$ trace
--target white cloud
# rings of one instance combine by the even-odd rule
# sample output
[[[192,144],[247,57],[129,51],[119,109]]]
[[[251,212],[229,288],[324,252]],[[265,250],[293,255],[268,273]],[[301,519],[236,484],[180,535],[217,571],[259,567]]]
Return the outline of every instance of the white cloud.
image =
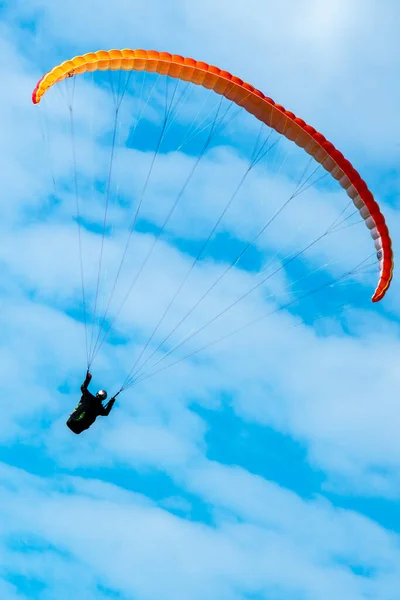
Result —
[[[164,598],[205,597],[235,600],[247,594],[271,595],[275,597],[297,593],[314,600],[323,593],[327,599],[338,597],[360,599],[365,596],[390,598],[398,580],[398,540],[370,521],[351,512],[336,510],[327,503],[319,500],[304,502],[295,495],[240,470],[205,463],[191,469],[187,476],[193,491],[215,506],[215,524],[211,526],[190,522],[172,515],[134,494],[122,494],[108,485],[78,478],[59,478],[50,483],[3,465],[0,510],[8,516],[2,539],[9,543],[18,535],[19,540],[27,539],[50,547],[46,554],[47,567],[45,577],[42,568],[43,562],[37,553],[6,550],[5,567],[45,581],[55,595],[65,583],[64,571],[67,559],[76,574],[85,573],[84,578],[69,578],[69,593],[87,594],[98,584],[144,599],[155,597],[162,593]],[[355,575],[345,563],[367,575]]]

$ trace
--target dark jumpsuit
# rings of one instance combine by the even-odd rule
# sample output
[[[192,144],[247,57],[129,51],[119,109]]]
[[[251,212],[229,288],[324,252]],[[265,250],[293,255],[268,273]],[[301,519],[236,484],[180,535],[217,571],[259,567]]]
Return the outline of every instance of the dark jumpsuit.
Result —
[[[90,427],[95,421],[98,416],[108,416],[115,402],[115,398],[113,398],[104,406],[99,398],[90,393],[88,388],[92,375],[88,372],[85,379],[81,387],[82,395],[79,403],[69,418],[66,424],[75,434],[79,434]]]

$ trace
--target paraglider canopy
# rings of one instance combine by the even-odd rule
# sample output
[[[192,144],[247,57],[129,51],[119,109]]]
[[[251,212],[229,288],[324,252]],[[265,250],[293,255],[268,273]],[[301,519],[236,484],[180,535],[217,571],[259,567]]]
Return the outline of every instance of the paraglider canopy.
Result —
[[[132,236],[139,223],[156,160],[165,145],[165,156],[171,155],[172,140],[175,144],[175,155],[179,155],[185,145],[189,147],[187,154],[191,159],[188,175],[177,191],[165,218],[153,219],[158,228],[153,245],[134,275],[133,282],[122,296],[121,306],[127,301],[153,250],[166,230],[201,161],[211,147],[217,133],[221,134],[222,146],[226,151],[229,126],[237,116],[230,111],[232,106],[251,117],[261,128],[248,155],[248,164],[224,208],[216,215],[215,220],[196,251],[182,280],[165,300],[154,326],[140,346],[135,363],[121,389],[129,386],[154,355],[156,360],[153,367],[212,325],[253,292],[259,291],[262,284],[303,256],[305,252],[332,233],[354,224],[350,220],[356,211],[358,219],[366,225],[373,240],[371,251],[378,263],[378,276],[372,301],[377,302],[383,298],[390,285],[393,269],[393,254],[388,229],[379,206],[365,182],[351,163],[321,133],[254,87],[224,70],[200,61],[163,52],[125,49],[86,53],[68,60],[50,70],[38,83],[33,92],[32,101],[38,105],[56,83],[72,81],[72,91],[66,99],[71,119],[72,155],[78,226],[83,226],[79,208],[82,194],[79,189],[79,162],[76,157],[76,128],[74,119],[75,81],[85,74],[110,73],[110,89],[114,99],[114,116],[109,145],[110,158],[103,187],[105,208],[99,255],[97,283],[93,301],[92,332],[86,339],[89,367],[109,334],[120,309],[116,309],[110,319],[110,308]],[[313,163],[313,171],[303,169],[294,190],[279,208],[271,203],[272,212],[262,223],[254,219],[254,229],[240,249],[216,275],[215,279],[190,305],[183,307],[183,316],[177,316],[168,334],[159,332],[161,327],[176,304],[178,296],[203,257],[207,247],[239,195],[239,191],[251,173],[262,167],[266,156],[280,157],[272,133],[301,152]],[[274,269],[271,256],[272,271],[267,271],[264,260],[257,279],[235,299],[231,299],[210,316],[206,324],[198,324],[173,345],[172,337],[227,275],[235,270],[245,253],[255,247],[297,196],[319,180],[312,177],[319,168],[346,192],[353,212],[349,213],[347,205],[336,212],[330,224],[324,224],[320,233],[313,232],[314,238],[293,251]],[[138,138],[138,146],[143,154],[148,151],[146,144],[152,136],[156,118],[149,108],[150,100],[159,108],[162,94],[154,92],[159,78],[177,83],[168,98],[168,85],[165,94],[165,115],[160,120],[160,136],[154,136],[154,153],[141,192],[135,191],[127,221],[128,240],[122,251],[122,261],[115,267],[116,277],[111,281],[109,296],[99,320],[100,303],[98,296],[104,259],[105,237],[108,231],[109,205],[113,193],[118,194],[119,187],[114,181],[116,156],[120,131],[122,99],[125,95],[139,96],[137,119],[132,116],[125,135],[126,147],[134,147],[133,141],[140,118],[148,124],[150,133]],[[188,87],[178,93],[178,83],[192,88],[203,88],[221,99],[211,119],[200,104],[189,99]],[[309,296],[328,284],[323,283],[267,312],[271,314]],[[230,133],[238,141],[235,151],[242,159],[249,131],[247,127],[241,138],[235,129]],[[149,74],[150,81],[135,82],[130,93],[129,88],[131,74]],[[85,325],[89,320],[85,310],[89,296],[85,294],[82,268],[82,302],[85,312]],[[197,159],[191,141],[198,135],[204,135],[204,142],[197,147]],[[336,281],[355,273],[357,266],[336,277]],[[186,102],[189,118],[179,120]],[[154,214],[150,209],[147,213],[147,229]],[[147,95],[140,96],[138,89],[150,88]],[[223,100],[230,104],[224,113]],[[224,339],[228,334],[224,331],[219,338]],[[129,169],[133,169],[135,161],[131,161]],[[151,355],[143,359],[147,350]],[[192,347],[189,357],[196,351]],[[176,142],[179,133],[183,138]],[[153,205],[159,209],[159,202]]]

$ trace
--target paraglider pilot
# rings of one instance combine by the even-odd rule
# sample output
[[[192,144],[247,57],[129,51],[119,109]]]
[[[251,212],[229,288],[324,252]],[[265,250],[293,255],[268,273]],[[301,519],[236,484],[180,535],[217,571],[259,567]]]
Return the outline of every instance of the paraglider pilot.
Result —
[[[82,394],[81,399],[78,405],[70,416],[66,424],[75,434],[79,434],[90,427],[95,421],[98,416],[108,416],[115,402],[115,397],[113,397],[104,407],[103,402],[107,397],[107,392],[104,390],[99,390],[95,396],[89,392],[88,387],[92,377],[89,371],[87,371],[86,377],[81,387]]]

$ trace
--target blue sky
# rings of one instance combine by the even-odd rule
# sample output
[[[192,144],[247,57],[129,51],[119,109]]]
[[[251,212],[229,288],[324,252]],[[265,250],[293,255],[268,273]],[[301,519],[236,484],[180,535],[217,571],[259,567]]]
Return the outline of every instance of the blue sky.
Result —
[[[126,2],[11,0],[0,7],[0,58],[4,92],[0,98],[2,189],[0,196],[2,333],[0,350],[4,400],[0,436],[0,596],[6,600],[87,598],[135,600],[319,600],[395,600],[400,586],[399,369],[399,288],[396,278],[380,306],[369,303],[378,274],[370,272],[298,303],[124,392],[109,419],[101,419],[83,436],[72,436],[64,422],[77,402],[86,361],[74,203],[68,106],[57,91],[42,108],[31,105],[31,91],[44,72],[70,56],[102,48],[155,48],[214,63],[248,81],[316,127],[348,157],[367,180],[387,219],[395,252],[400,234],[398,223],[400,105],[398,32],[400,9],[396,1],[358,0],[260,2]],[[276,310],[294,296],[336,278],[374,252],[368,231],[358,224],[331,235],[288,266],[284,262],[332,223],[347,205],[347,197],[325,178],[298,196],[223,280],[165,343],[157,347],[264,223],[285,201],[308,161],[281,142],[246,179],[220,226],[148,347],[147,374],[158,359],[161,366],[196,350],[241,325]],[[140,293],[134,294],[119,315],[113,305],[109,317],[117,316],[115,328],[93,363],[93,388],[104,386],[113,392],[121,385],[246,169],[260,128],[241,113],[209,147],[142,273]],[[135,134],[131,119],[153,80],[136,78],[125,96],[119,122],[99,303],[103,311],[132,212],[147,176],[164,109],[163,82],[158,82]],[[85,284],[89,305],[93,300],[113,125],[113,103],[104,78],[88,76],[75,84],[73,104],[83,225]],[[172,203],[192,170],[208,129],[179,152],[179,140],[202,106],[211,124],[219,103],[196,89],[171,124],[153,169],[135,239],[120,279],[126,286],[151,247]],[[263,269],[270,260],[280,270],[230,312],[165,358],[165,354],[269,274]]]

